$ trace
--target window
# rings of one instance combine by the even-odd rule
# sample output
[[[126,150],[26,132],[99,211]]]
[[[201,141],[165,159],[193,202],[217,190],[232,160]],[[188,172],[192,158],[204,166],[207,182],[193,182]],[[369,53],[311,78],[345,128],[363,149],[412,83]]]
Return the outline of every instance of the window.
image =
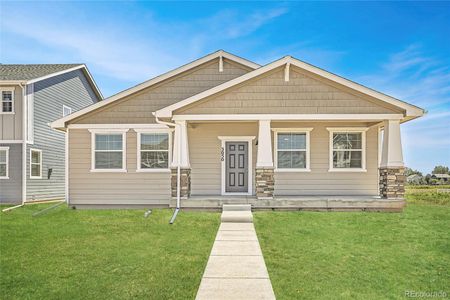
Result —
[[[338,129],[330,130],[330,171],[365,171],[365,130],[349,129],[345,130],[345,129],[340,130]]]
[[[1,91],[1,102],[2,100],[1,107],[1,113],[14,113],[14,88],[2,88]]]
[[[0,179],[9,179],[9,173],[8,175],[9,169],[9,147],[0,147]]]
[[[126,130],[115,132],[107,131],[91,131],[92,135],[92,160],[91,171],[104,171],[108,172],[117,171],[126,171],[126,156],[125,152],[126,146]]]
[[[275,133],[274,137],[275,139],[275,165],[277,171],[310,171],[309,137],[312,127],[307,129],[294,129],[290,130],[282,129],[274,129]]]
[[[30,149],[30,178],[34,179],[38,179],[42,178],[42,151],[37,149]]]
[[[170,136],[168,132],[138,132],[138,171],[155,171],[163,169],[168,170],[169,166],[170,156]]]
[[[71,107],[65,106],[67,105],[63,105],[63,117],[64,117],[71,114],[72,112],[72,111]]]

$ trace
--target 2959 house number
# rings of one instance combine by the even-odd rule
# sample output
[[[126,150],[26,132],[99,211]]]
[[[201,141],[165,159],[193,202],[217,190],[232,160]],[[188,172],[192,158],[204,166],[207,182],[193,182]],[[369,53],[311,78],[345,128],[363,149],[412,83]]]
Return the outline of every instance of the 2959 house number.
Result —
[[[224,161],[224,149],[222,146],[221,151],[221,161]]]

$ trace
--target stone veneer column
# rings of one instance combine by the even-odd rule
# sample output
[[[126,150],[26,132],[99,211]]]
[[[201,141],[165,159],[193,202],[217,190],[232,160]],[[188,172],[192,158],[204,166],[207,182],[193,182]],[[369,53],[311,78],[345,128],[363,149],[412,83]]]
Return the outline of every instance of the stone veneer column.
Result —
[[[382,198],[393,199],[404,199],[405,190],[404,186],[406,179],[404,173],[404,167],[401,141],[400,120],[387,120],[383,122],[384,133],[383,136],[383,143],[381,161],[379,172],[379,183],[380,195]]]
[[[187,199],[190,197],[191,187],[191,169],[184,168],[180,168],[180,199]],[[177,168],[172,168],[171,171],[171,195],[173,199],[177,199]]]
[[[405,190],[404,185],[405,185],[406,177],[404,174],[404,167],[383,167],[378,170],[380,170],[380,182],[379,186],[380,190],[380,196],[384,198],[391,199],[404,199]]]
[[[256,193],[257,199],[273,199],[274,197],[274,168],[272,167],[257,167],[256,170],[256,174],[255,178],[256,184]]]

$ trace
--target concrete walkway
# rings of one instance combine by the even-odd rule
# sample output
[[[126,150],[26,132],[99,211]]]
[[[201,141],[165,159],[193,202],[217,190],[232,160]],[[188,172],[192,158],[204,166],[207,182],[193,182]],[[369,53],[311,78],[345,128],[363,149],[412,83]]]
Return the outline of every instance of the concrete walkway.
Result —
[[[261,250],[252,221],[252,216],[249,205],[241,208],[235,206],[225,207],[221,217],[222,221],[213,246],[196,298],[198,300],[209,299],[275,299],[275,297]]]

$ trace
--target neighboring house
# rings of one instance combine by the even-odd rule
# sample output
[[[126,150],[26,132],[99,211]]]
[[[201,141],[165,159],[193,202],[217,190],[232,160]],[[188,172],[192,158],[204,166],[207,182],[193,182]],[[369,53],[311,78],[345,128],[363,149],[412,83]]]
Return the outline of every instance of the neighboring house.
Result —
[[[108,99],[52,123],[52,127],[66,132],[69,142],[68,151],[69,163],[68,200],[72,207],[110,207],[175,206],[175,199],[181,199],[181,207],[219,207],[224,203],[252,203],[254,207],[271,208],[285,207],[319,209],[401,209],[404,204],[404,169],[400,133],[400,124],[424,115],[422,109],[348,80],[288,56],[262,66],[223,51],[218,51],[117,94]],[[384,142],[381,141],[380,129],[384,130]]]
[[[413,174],[408,176],[407,176],[406,180],[408,184],[417,185],[422,184],[424,181],[424,177],[418,174]]]
[[[0,120],[0,203],[21,203],[25,201],[63,199],[65,195],[65,135],[52,129],[48,124],[53,121],[101,100],[102,96],[84,64],[30,64],[20,65],[0,64],[0,91],[1,97]]]
[[[448,174],[432,174],[431,178],[435,179],[442,183],[448,183],[450,180],[450,175]]]

